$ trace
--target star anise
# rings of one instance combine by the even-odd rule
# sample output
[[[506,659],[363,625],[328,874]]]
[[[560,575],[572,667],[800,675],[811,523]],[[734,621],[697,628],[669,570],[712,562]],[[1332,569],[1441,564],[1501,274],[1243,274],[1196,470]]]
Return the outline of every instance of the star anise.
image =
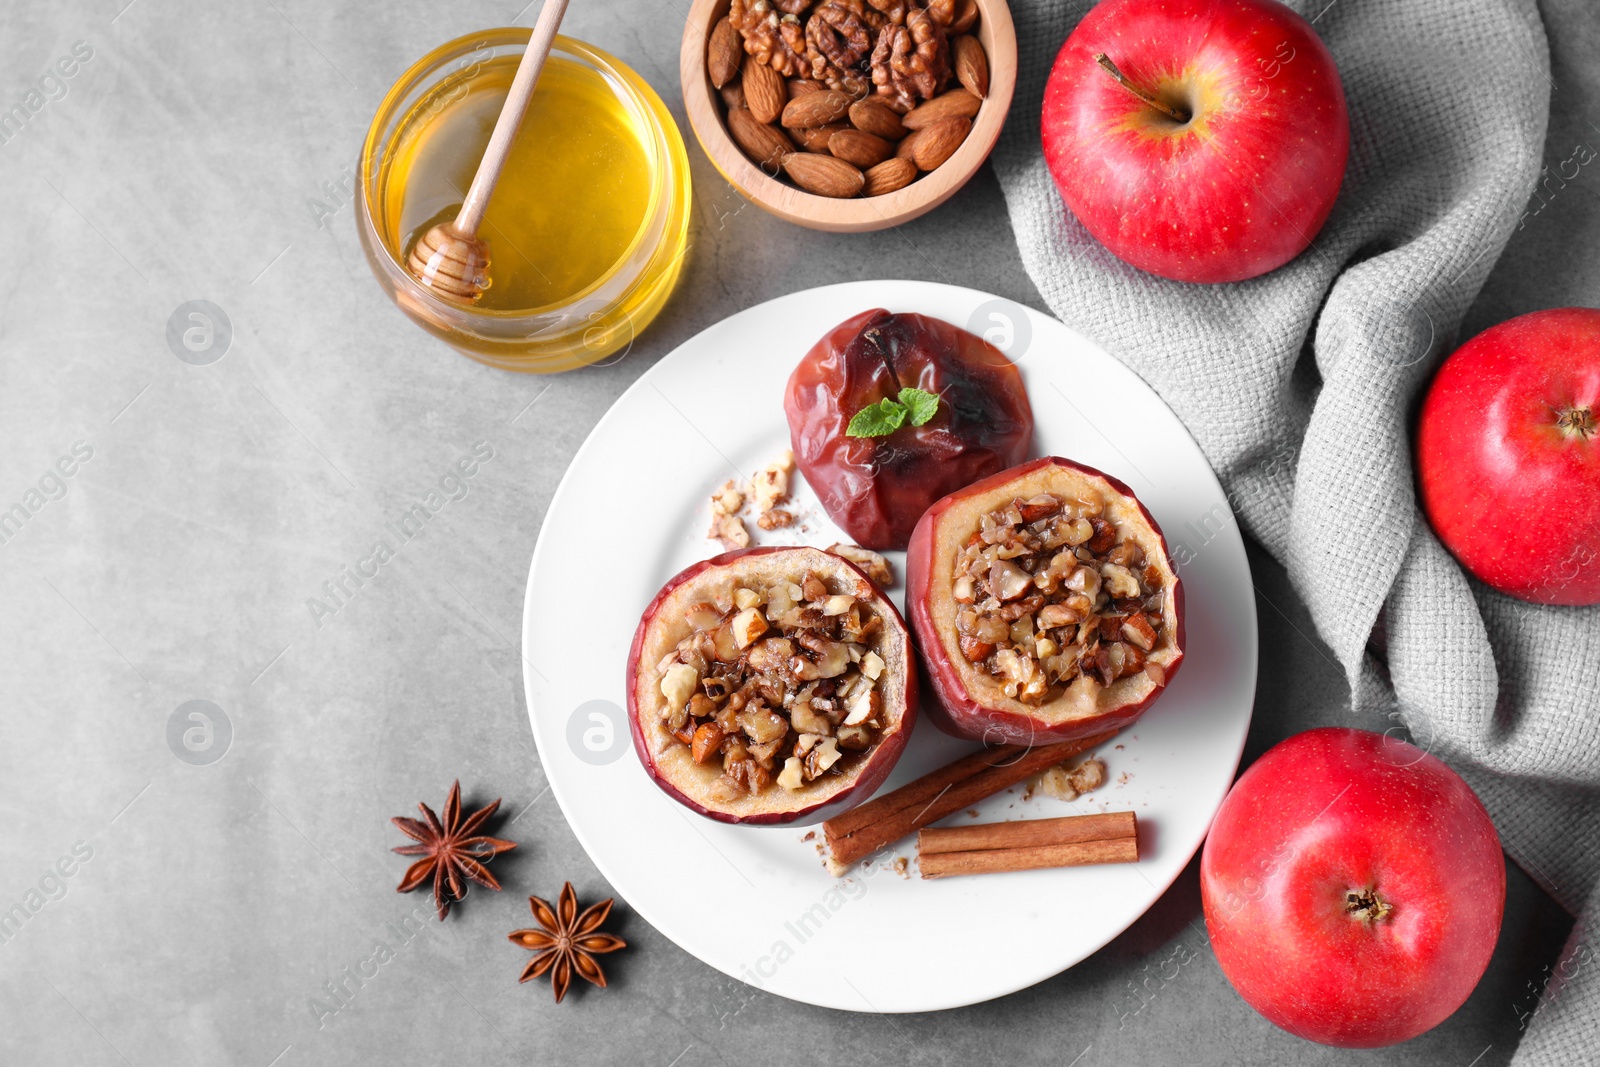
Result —
[[[559,912],[539,897],[529,897],[530,909],[542,929],[520,929],[507,936],[510,940],[537,953],[519,977],[519,982],[526,982],[549,972],[556,1003],[560,1003],[567,991],[574,971],[590,982],[602,988],[606,986],[606,979],[594,956],[626,947],[626,942],[614,935],[596,931],[608,916],[614,901],[610,897],[578,914],[577,899],[571,883],[566,882],[559,898]]]
[[[418,887],[432,875],[435,904],[441,921],[447,916],[451,905],[464,899],[466,891],[464,877],[497,892],[502,887],[483,863],[496,855],[517,847],[513,842],[475,834],[498,810],[500,798],[464,819],[461,814],[460,787],[458,779],[453,785],[445,804],[442,821],[425,803],[417,805],[427,821],[395,816],[391,821],[404,833],[420,844],[393,848],[396,853],[423,857],[408,868],[396,891],[406,892]]]

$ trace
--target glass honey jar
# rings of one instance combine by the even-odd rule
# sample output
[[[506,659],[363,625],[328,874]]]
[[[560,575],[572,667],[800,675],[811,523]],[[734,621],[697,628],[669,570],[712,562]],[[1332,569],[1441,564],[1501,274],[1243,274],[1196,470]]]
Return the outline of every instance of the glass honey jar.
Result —
[[[456,217],[531,33],[527,28],[502,28],[471,34],[442,45],[413,65],[388,92],[371,123],[360,157],[356,224],[369,262],[383,289],[411,319],[474,359],[504,369],[544,373],[573,369],[624,352],[661,309],[677,281],[686,249],[691,188],[686,152],[675,122],[655,92],[627,66],[603,51],[558,35],[478,233],[489,246],[491,283],[477,303],[467,308],[442,299],[410,276],[404,266],[412,243],[431,227]]]

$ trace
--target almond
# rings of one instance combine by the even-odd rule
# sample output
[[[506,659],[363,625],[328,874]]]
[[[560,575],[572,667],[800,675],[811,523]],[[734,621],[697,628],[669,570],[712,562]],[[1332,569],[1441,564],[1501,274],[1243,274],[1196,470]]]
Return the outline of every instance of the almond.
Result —
[[[752,62],[744,65],[742,85],[748,108],[759,123],[774,123],[782,112],[787,101],[787,87],[782,76],[775,69],[760,63]]]
[[[805,93],[789,101],[782,111],[782,125],[790,129],[813,128],[840,121],[848,112],[852,100],[846,93],[830,90],[824,90],[816,92]]]
[[[913,151],[913,161],[921,171],[932,171],[944,163],[960,146],[971,129],[971,119],[964,117],[952,117],[942,119],[918,132],[918,139]]]
[[[749,110],[742,109],[729,110],[727,122],[730,134],[747,156],[759,166],[768,169],[794,151],[794,147],[787,137],[776,127],[758,122]]]
[[[788,131],[795,141],[809,151],[819,153],[828,153],[830,140],[833,134],[849,128],[843,123],[835,123],[809,129],[797,129]]]
[[[862,195],[875,196],[884,194],[903,188],[916,178],[918,172],[914,163],[910,159],[890,158],[865,171],[865,183]]]
[[[888,140],[895,141],[905,136],[906,130],[901,120],[901,116],[879,100],[868,98],[853,103],[848,112],[850,121],[858,130]]]
[[[738,75],[743,55],[743,50],[739,35],[728,18],[724,17],[716,23],[709,38],[707,48],[707,71],[713,85],[720,90]]]
[[[989,73],[986,53],[976,38],[969,35],[955,37],[951,42],[951,49],[953,68],[957,79],[964,88],[979,98],[987,96],[989,82]]]
[[[724,103],[729,110],[747,107],[742,85],[736,82],[722,88],[719,92]]]
[[[802,95],[823,91],[827,88],[823,83],[811,79],[791,78],[787,81],[788,98],[793,99]]]
[[[852,165],[832,156],[813,153],[795,153],[784,158],[782,167],[801,188],[818,195],[839,198],[850,198],[860,192],[865,182],[863,173]]]
[[[912,160],[916,146],[921,137],[921,131],[909,131],[905,137],[898,143],[895,154],[897,158]]]
[[[894,147],[892,143],[880,137],[848,127],[832,134],[829,139],[828,147],[831,154],[864,170],[885,161],[893,155]]]
[[[902,121],[907,129],[920,130],[951,117],[970,118],[977,114],[982,102],[978,96],[964,88],[951,90],[920,105],[905,115]]]

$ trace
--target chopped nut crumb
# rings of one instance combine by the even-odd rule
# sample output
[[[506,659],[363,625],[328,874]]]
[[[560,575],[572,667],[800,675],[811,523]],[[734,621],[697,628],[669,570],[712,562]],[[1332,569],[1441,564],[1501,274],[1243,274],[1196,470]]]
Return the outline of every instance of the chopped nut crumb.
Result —
[[[866,591],[865,582],[836,563],[828,574],[803,573],[796,582],[779,577],[729,589],[709,601],[692,604],[683,617],[691,629],[661,663],[662,723],[671,738],[687,747],[695,764],[723,767],[714,788],[722,799],[757,794],[772,786],[793,793],[826,776],[844,773],[876,744],[889,722],[879,683],[885,672],[882,608],[847,591]],[[739,523],[736,516],[723,516],[724,522]]]
[[[712,495],[712,514],[716,516],[735,515],[743,507],[744,497],[733,481],[729,480]]]
[[[755,474],[750,483],[749,494],[753,505],[758,515],[765,515],[789,497],[789,476],[794,467],[793,450],[785,449],[776,460]]]
[[[897,858],[894,862],[893,867],[894,871],[903,878],[909,879],[908,868],[908,859],[902,856]]]
[[[738,514],[744,503],[744,495],[730,479],[713,493],[711,499],[711,525],[707,536],[720,542],[728,549],[747,548],[750,544],[750,534]]]
[[[1167,647],[1165,573],[1157,562],[1147,560],[1140,545],[1106,518],[1105,504],[1097,495],[1077,500],[1048,493],[1017,499],[982,516],[979,527],[956,557],[952,582],[959,646],[964,658],[996,678],[1007,697],[1036,706],[1052,701],[1072,687],[1110,687],[1119,679],[1144,672],[1155,685],[1165,684],[1165,666],[1148,660],[1151,653]]]
[[[828,548],[827,551],[848,560],[862,570],[875,585],[886,591],[894,585],[895,577],[892,565],[884,556],[874,551],[852,544],[836,543]]]
[[[713,515],[713,524],[707,536],[719,541],[729,549],[745,548],[750,546],[750,535],[743,522],[735,515]]]
[[[1064,801],[1070,801],[1099,787],[1105,781],[1105,766],[1099,759],[1091,758],[1070,769],[1064,764],[1053,766],[1039,776],[1038,783],[1045,794]]]
[[[794,521],[794,515],[788,511],[776,508],[758,515],[756,522],[762,530],[771,530],[790,526]]]

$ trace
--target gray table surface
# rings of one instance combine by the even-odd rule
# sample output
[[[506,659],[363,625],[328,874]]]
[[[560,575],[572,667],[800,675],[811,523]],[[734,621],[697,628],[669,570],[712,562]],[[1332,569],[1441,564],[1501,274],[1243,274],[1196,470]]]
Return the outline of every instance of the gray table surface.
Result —
[[[879,1017],[800,1006],[752,989],[692,959],[619,903],[612,926],[631,946],[607,961],[610,989],[581,988],[557,1007],[545,987],[515,983],[526,956],[504,934],[526,923],[528,893],[553,897],[568,877],[586,900],[610,894],[549,794],[528,727],[517,647],[526,567],[547,503],[570,457],[611,401],[654,361],[702,328],[766,298],[845,279],[899,277],[961,282],[1040,307],[1020,265],[998,187],[986,170],[944,210],[892,233],[849,238],[798,230],[746,207],[689,143],[696,184],[692,248],[680,288],[663,315],[619,364],[546,379],[498,373],[463,359],[411,326],[379,293],[356,243],[348,191],[356,148],[382,92],[415,57],[458,33],[533,18],[519,0],[470,4],[72,0],[0,11],[0,107],[38,105],[0,144],[0,377],[0,506],[41,505],[0,547],[0,815],[0,913],[22,910],[0,933],[0,1061],[11,1064],[645,1063],[854,1062],[1505,1063],[1570,920],[1513,868],[1504,933],[1489,973],[1466,1007],[1439,1029],[1401,1048],[1357,1054],[1308,1045],[1266,1024],[1230,990],[1204,940],[1194,867],[1130,930],[1078,967],[1004,1000],[937,1014]],[[427,921],[427,899],[393,892],[404,865],[388,817],[442,797],[459,775],[473,803],[504,795],[502,830],[522,846],[495,864],[507,892],[474,894],[445,924]],[[1351,719],[1344,683],[1278,567],[1254,549],[1263,665],[1247,759],[1307,725]],[[495,450],[457,501],[335,616],[315,626],[305,602],[480,439]],[[675,71],[684,0],[581,0],[566,28],[618,54],[652,83],[682,120]],[[1469,325],[1549,303],[1582,302],[1592,263],[1531,289],[1540,250],[1521,235]],[[169,315],[193,298],[221,306],[234,331],[226,357],[206,367],[179,362],[165,343]],[[203,766],[178,758],[168,721],[187,700],[213,701],[232,729],[223,759]],[[1531,229],[1593,224],[1593,192],[1561,195]],[[1003,929],[1003,916],[952,915],[926,936],[958,939]],[[90,54],[68,79],[52,75],[77,42]]]

